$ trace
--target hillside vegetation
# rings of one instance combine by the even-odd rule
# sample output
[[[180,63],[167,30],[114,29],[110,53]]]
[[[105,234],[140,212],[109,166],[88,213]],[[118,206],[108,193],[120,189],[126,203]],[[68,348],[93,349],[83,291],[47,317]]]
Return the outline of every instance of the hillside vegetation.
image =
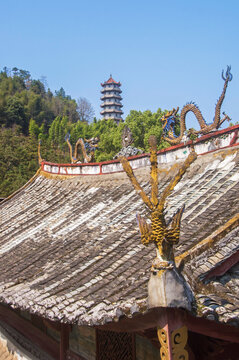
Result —
[[[154,113],[148,110],[143,112],[134,110],[130,111],[124,122],[116,125],[113,120],[98,120],[94,118],[92,122],[87,122],[87,115],[84,119],[79,108],[79,102],[66,95],[63,88],[53,94],[50,89],[46,89],[43,81],[32,79],[29,71],[14,68],[10,71],[6,67],[0,73],[0,193],[0,197],[6,197],[25,183],[28,179],[32,177],[39,167],[38,163],[37,148],[39,139],[42,140],[41,156],[48,161],[70,163],[69,150],[65,140],[66,133],[70,133],[70,142],[74,146],[79,137],[86,139],[93,137],[99,137],[99,147],[95,153],[95,162],[109,160],[121,149],[121,135],[125,124],[132,130],[134,141],[133,146],[148,152],[148,139],[151,134],[157,135],[159,149],[167,147],[167,143],[161,140],[162,132],[161,118],[164,113],[160,108]]]

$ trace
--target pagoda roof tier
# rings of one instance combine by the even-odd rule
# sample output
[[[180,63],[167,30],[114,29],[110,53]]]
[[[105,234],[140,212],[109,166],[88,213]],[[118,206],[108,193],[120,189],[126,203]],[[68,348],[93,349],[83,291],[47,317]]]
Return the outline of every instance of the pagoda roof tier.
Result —
[[[101,114],[101,115],[109,113],[114,113],[123,114],[123,111],[122,110],[110,109],[105,109],[99,113]]]
[[[100,105],[101,107],[110,106],[117,106],[122,107],[124,106],[120,103],[114,102],[106,102],[108,103],[105,102]]]
[[[101,93],[109,92],[113,92],[122,93],[122,90],[119,88],[109,88],[105,87],[105,88],[101,90]]]
[[[123,121],[122,117],[110,116],[112,117],[108,118],[103,117],[103,119],[108,120],[110,119],[116,121]]]
[[[115,116],[111,118],[113,118],[113,119],[118,121],[123,120],[122,117],[119,117]]]
[[[122,97],[120,95],[110,94],[111,95],[106,94],[108,95],[103,95],[101,98],[101,100],[105,100],[109,98],[110,99],[115,98],[119,100],[122,100]]]
[[[42,162],[41,170],[21,189],[0,203],[1,216],[0,221],[0,299],[2,304],[40,316],[53,321],[72,324],[94,326],[106,324],[120,324],[123,318],[133,318],[144,324],[144,319],[139,319],[139,313],[143,316],[150,315],[147,286],[150,274],[150,266],[156,254],[152,243],[145,247],[141,242],[135,214],[146,214],[145,205],[132,186],[119,161],[88,164],[54,164]],[[235,132],[239,126],[217,131],[195,140],[194,145],[195,151],[200,155],[186,172],[178,185],[167,199],[167,219],[185,204],[181,225],[180,239],[174,248],[176,265],[184,263],[183,273],[195,297],[194,317],[210,319],[210,323],[229,324],[232,329],[239,328],[238,270],[239,217],[238,213],[239,201],[238,193],[239,189],[239,145],[235,139]],[[191,142],[158,151],[160,168],[159,175],[159,192],[167,186],[188,155]],[[148,153],[128,159],[147,195],[151,192],[149,160]],[[157,326],[158,317],[151,317],[150,327]]]
[[[111,84],[118,84],[116,85],[121,86],[121,83],[120,82],[116,82],[112,77],[111,75],[110,78],[106,81],[103,83],[101,83],[101,86],[105,86]]]

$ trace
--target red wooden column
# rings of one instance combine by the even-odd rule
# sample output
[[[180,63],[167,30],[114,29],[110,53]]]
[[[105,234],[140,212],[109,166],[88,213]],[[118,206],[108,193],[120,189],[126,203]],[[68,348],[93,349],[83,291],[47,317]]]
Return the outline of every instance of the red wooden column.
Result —
[[[69,341],[70,325],[66,324],[61,324],[61,328],[60,345],[60,360],[67,360],[67,352],[69,348]]]
[[[180,313],[175,309],[165,308],[162,313],[159,319],[157,330],[158,338],[161,345],[160,354],[162,360],[177,360],[175,359],[187,360],[192,359],[188,352],[185,348],[187,345],[188,334],[188,330]]]

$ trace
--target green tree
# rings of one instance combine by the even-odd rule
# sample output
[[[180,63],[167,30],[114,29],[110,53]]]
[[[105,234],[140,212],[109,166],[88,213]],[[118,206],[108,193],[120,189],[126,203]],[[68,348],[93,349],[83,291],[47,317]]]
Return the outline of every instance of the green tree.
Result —
[[[29,126],[29,136],[32,138],[38,139],[39,133],[40,133],[40,129],[38,125],[36,123],[34,119],[30,119]]]
[[[21,132],[21,129],[18,125],[13,128],[5,128],[0,129],[0,166],[1,170],[0,175],[0,197],[5,197],[22,186],[33,176],[36,171],[38,167],[37,158],[37,140],[33,141],[28,137],[24,136]]]
[[[6,122],[6,126],[9,127],[14,125],[15,124],[20,125],[24,133],[26,133],[27,129],[27,123],[23,105],[19,99],[15,96],[8,98],[5,109]]]
[[[167,111],[163,111],[159,108],[156,113],[152,113],[151,111],[147,110],[143,112],[134,110],[130,111],[130,114],[126,118],[125,124],[131,129],[133,135],[134,141],[133,145],[138,148],[142,149],[144,151],[149,151],[149,147],[148,142],[149,136],[152,134],[156,135],[158,142],[158,149],[167,146],[167,143],[165,142],[162,143],[161,136],[162,138],[162,124],[161,119],[163,115]]]
[[[30,90],[32,91],[36,94],[39,94],[43,95],[45,94],[45,90],[44,85],[40,80],[33,80],[31,81]]]
[[[14,126],[14,124],[20,125],[25,134],[27,134],[30,119],[34,118],[39,127],[44,122],[45,131],[47,131],[56,116],[67,116],[70,122],[75,122],[79,121],[79,115],[77,111],[77,105],[75,100],[71,99],[71,97],[66,95],[62,87],[55,97],[50,90],[45,91],[45,87],[42,81],[33,79],[28,71],[14,67],[11,72],[4,68],[0,73],[0,124],[9,127]]]

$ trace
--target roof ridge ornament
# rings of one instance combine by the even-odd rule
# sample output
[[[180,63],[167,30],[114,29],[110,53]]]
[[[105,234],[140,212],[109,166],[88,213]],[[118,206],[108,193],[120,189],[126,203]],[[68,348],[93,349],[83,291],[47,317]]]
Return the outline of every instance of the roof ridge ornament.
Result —
[[[151,135],[149,139],[150,146],[151,180],[151,198],[148,197],[136,178],[129,162],[124,156],[120,158],[123,168],[130,180],[136,191],[140,196],[150,211],[151,223],[146,222],[140,215],[136,215],[141,235],[141,242],[146,246],[153,241],[156,247],[156,257],[153,261],[151,269],[151,274],[148,286],[148,299],[149,307],[182,307],[191,310],[193,301],[193,296],[185,280],[176,266],[175,263],[173,248],[179,241],[181,219],[184,209],[183,205],[167,223],[165,216],[165,206],[166,200],[192,163],[196,160],[197,155],[193,149],[181,167],[163,191],[159,197],[158,183],[157,141],[156,137]]]
[[[198,106],[193,102],[188,103],[182,108],[180,116],[180,133],[178,137],[175,133],[176,117],[179,108],[169,111],[161,118],[164,134],[163,138],[172,145],[180,144],[184,140],[186,131],[190,135],[195,135],[196,137],[200,134],[204,135],[216,130],[226,121],[226,120],[230,122],[231,118],[223,112],[224,117],[221,119],[220,113],[222,104],[224,100],[228,84],[228,82],[232,80],[233,77],[230,71],[232,66],[228,66],[224,77],[224,72],[222,69],[222,78],[225,83],[221,95],[216,103],[214,119],[211,124],[207,124]],[[193,129],[186,130],[186,116],[188,112],[193,112],[200,126],[200,130],[197,131]]]
[[[80,146],[83,156],[85,164],[86,163],[93,161],[94,157],[94,153],[98,146],[99,139],[96,137],[94,137],[88,140],[86,139],[79,138],[76,143],[75,145],[74,152],[74,156],[72,146],[70,142],[70,133],[67,133],[65,137],[65,141],[67,142],[69,149],[71,161],[72,164],[81,163],[80,159],[77,156],[78,150],[78,146]]]
[[[121,135],[122,141],[122,147],[120,151],[113,157],[113,159],[117,159],[123,156],[126,157],[134,156],[138,154],[142,154],[143,152],[142,150],[137,148],[133,146],[132,145],[134,141],[133,135],[131,130],[130,129],[126,124],[123,130]]]

